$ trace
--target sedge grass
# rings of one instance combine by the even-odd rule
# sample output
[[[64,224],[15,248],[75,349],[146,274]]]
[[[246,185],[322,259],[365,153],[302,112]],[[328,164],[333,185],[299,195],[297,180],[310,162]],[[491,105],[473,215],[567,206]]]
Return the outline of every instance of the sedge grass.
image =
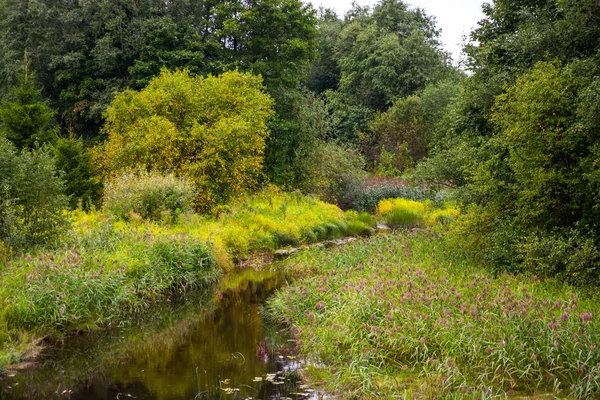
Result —
[[[368,215],[342,211],[335,206],[295,193],[282,193],[272,189],[224,208],[218,216],[213,218],[194,214],[182,214],[168,223],[132,218],[127,221],[117,220],[104,213],[76,211],[72,213],[73,229],[65,239],[64,246],[51,250],[43,250],[7,257],[7,261],[0,270],[0,367],[16,361],[22,354],[19,343],[26,339],[60,334],[73,329],[87,329],[125,323],[131,315],[145,311],[154,304],[173,296],[181,296],[194,287],[206,288],[236,261],[249,257],[256,252],[271,252],[279,247],[306,243],[336,237],[370,233],[374,222]]]
[[[418,232],[401,231],[391,235],[374,237],[324,252],[312,250],[295,256],[285,262],[288,269],[295,272],[301,278],[269,299],[267,310],[273,318],[289,325],[297,341],[299,351],[313,362],[307,373],[314,383],[324,385],[326,390],[345,398],[481,398],[547,395],[585,399],[597,397],[600,392],[600,321],[597,314],[600,302],[596,296],[581,293],[556,281],[540,281],[533,277],[503,275],[495,277],[477,265],[472,256],[447,242],[443,236],[425,230]]]

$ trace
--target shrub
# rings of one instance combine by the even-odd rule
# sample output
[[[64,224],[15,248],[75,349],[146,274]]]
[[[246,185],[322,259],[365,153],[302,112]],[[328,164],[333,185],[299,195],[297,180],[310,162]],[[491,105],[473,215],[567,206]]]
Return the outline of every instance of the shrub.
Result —
[[[139,166],[165,173],[172,172],[186,176],[195,186],[194,206],[199,210],[205,211],[236,197],[255,187],[260,177],[264,157],[265,139],[268,135],[266,120],[271,116],[272,99],[262,91],[261,77],[236,72],[226,72],[218,77],[210,76],[206,78],[193,77],[186,71],[171,72],[164,70],[144,90],[138,91],[127,90],[117,95],[107,112],[104,130],[109,140],[95,152],[99,164],[108,175]]]
[[[353,148],[343,144],[334,142],[317,142],[305,161],[308,170],[304,178],[300,183],[299,188],[305,193],[317,195],[322,200],[342,205],[349,202],[351,195],[350,189],[366,176],[364,169],[365,161],[363,157]]]
[[[427,155],[428,145],[436,125],[440,120],[446,107],[450,102],[457,90],[457,82],[452,79],[435,85],[429,85],[420,97],[412,96],[396,100],[390,108],[375,117],[369,125],[368,133],[360,134],[360,140],[364,150],[379,172],[389,176],[404,172]]]
[[[130,220],[135,213],[144,219],[167,222],[177,219],[181,213],[189,210],[193,194],[193,188],[186,179],[177,177],[172,174],[164,175],[157,172],[147,172],[143,170],[124,172],[106,183],[104,209],[111,214],[123,220]]]
[[[518,245],[518,251],[524,270],[543,277],[558,277],[565,281],[579,286],[592,284],[597,281],[600,276],[600,250],[592,238],[586,237],[576,230],[564,233],[557,232],[552,234],[540,232],[528,236]]]
[[[86,208],[100,199],[102,192],[102,185],[100,180],[96,177],[96,173],[91,154],[84,146],[83,141],[79,138],[69,137],[71,138],[59,138],[53,147],[56,163],[56,168],[64,173],[64,178],[66,182],[66,193],[70,198],[70,207],[74,208],[81,204]]]
[[[0,239],[16,249],[31,245],[49,244],[57,240],[67,228],[67,221],[62,211],[67,207],[67,198],[64,194],[64,183],[60,175],[56,170],[51,152],[45,147],[17,152],[14,146],[4,137],[0,137]]]

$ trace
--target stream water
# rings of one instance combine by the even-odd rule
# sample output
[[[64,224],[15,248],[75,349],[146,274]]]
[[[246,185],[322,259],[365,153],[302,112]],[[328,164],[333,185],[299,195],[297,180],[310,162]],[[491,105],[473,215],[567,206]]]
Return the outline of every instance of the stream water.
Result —
[[[65,398],[78,400],[137,399],[322,399],[322,395],[304,386],[299,377],[300,363],[293,354],[294,344],[280,328],[269,323],[262,315],[262,303],[284,280],[280,273],[243,270],[227,277],[222,286],[211,291],[188,295],[184,301],[170,303],[149,311],[143,318],[130,322],[126,326],[69,336],[63,343],[54,343],[45,348],[33,367],[10,371],[0,382],[0,399],[42,399]]]

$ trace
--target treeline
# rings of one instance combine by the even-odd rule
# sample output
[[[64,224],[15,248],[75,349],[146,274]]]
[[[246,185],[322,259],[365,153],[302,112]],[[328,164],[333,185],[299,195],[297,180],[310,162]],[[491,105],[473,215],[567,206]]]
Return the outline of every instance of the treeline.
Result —
[[[209,211],[269,182],[286,189],[296,189],[351,207],[365,190],[383,197],[403,190],[374,190],[366,175],[409,178],[434,187],[452,187],[464,212],[453,230],[496,268],[561,277],[576,283],[596,282],[600,271],[600,179],[599,65],[600,9],[595,0],[498,0],[484,6],[485,16],[466,44],[468,75],[455,68],[441,45],[434,19],[400,0],[382,0],[372,8],[356,6],[342,17],[329,10],[315,10],[297,0],[217,1],[91,0],[87,1],[5,0],[0,3],[0,83],[4,99],[0,109],[6,157],[1,155],[3,209],[0,229],[8,233],[38,199],[18,192],[25,187],[12,165],[27,169],[36,156],[54,164],[46,169],[57,177],[56,192],[66,194],[51,214],[65,206],[101,204],[102,184],[133,168],[182,176],[195,185],[194,206],[197,211]]]
[[[486,259],[498,270],[523,271],[543,276],[556,276],[576,284],[597,283],[600,275],[600,29],[600,5],[595,0],[561,1],[535,1],[497,0],[484,8],[485,17],[471,34],[471,42],[465,49],[472,75],[464,81],[458,96],[448,108],[431,141],[429,159],[419,167],[419,176],[441,184],[456,187],[465,212],[458,227],[463,238],[482,252]]]

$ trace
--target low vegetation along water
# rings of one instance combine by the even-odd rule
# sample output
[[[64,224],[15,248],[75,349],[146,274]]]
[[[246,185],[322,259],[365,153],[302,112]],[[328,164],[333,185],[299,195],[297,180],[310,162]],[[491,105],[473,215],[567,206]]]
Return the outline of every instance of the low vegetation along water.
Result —
[[[284,280],[282,273],[242,270],[231,274],[213,291],[189,295],[184,301],[168,304],[153,311],[147,316],[123,327],[70,336],[63,342],[49,344],[34,364],[11,370],[0,380],[0,399],[40,399],[44,398],[95,399],[155,399],[228,398],[279,399],[324,398],[316,392],[303,386],[299,378],[300,363],[293,354],[294,343],[280,328],[263,319],[262,303]]]

